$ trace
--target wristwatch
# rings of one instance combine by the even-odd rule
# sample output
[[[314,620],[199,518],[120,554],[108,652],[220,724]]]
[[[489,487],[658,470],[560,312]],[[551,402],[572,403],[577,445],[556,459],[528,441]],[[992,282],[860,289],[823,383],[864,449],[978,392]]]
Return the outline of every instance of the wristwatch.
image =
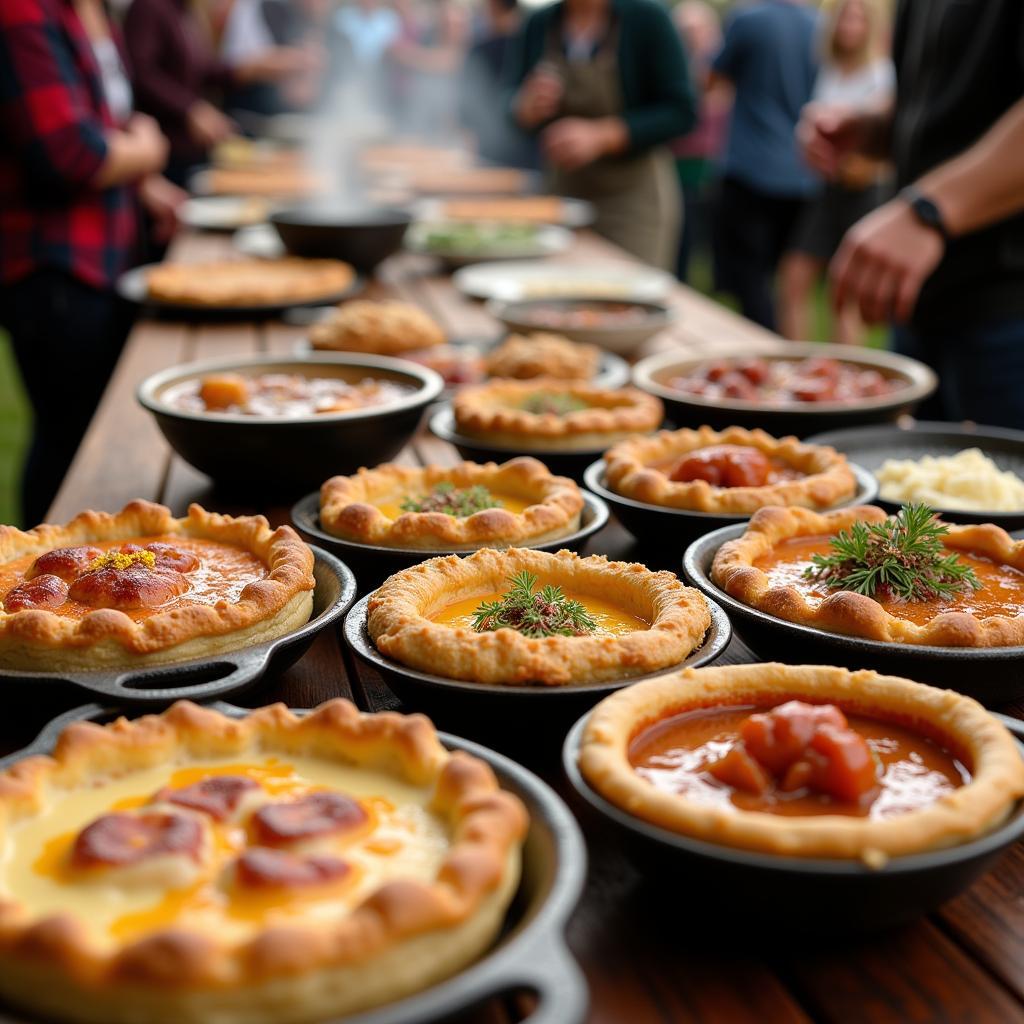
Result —
[[[949,242],[950,236],[938,206],[933,201],[914,186],[909,186],[900,191],[899,197],[905,201],[919,221],[924,225],[936,231],[942,238],[944,242]]]

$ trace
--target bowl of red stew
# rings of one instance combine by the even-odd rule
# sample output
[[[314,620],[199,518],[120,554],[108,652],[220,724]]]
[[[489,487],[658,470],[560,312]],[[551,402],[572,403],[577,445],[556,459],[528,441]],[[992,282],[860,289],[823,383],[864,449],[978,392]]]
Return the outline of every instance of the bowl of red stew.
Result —
[[[790,343],[776,354],[756,355],[741,346],[730,346],[714,356],[693,356],[670,352],[648,357],[633,367],[634,385],[664,400],[668,417],[680,427],[706,424],[718,429],[731,425],[760,427],[777,436],[791,433],[801,438],[824,430],[893,420],[912,411],[937,388],[937,377],[930,368],[915,360],[885,351],[815,343]]]
[[[522,333],[541,331],[559,334],[574,341],[593,344],[621,355],[631,355],[647,340],[668,326],[673,320],[672,311],[663,303],[609,298],[549,298],[538,298],[490,303],[489,309],[510,331]]]

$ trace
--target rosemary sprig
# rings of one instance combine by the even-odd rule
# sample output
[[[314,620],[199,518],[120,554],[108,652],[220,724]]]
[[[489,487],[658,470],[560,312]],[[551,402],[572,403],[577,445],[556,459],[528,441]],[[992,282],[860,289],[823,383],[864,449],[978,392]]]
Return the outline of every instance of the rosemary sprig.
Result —
[[[474,613],[473,628],[478,632],[493,631],[502,628],[512,628],[533,639],[555,635],[580,636],[595,632],[597,623],[580,602],[568,599],[559,586],[546,586],[537,593],[534,589],[537,583],[537,577],[525,570],[507,580],[509,589],[500,600],[482,603]]]
[[[416,498],[410,496],[403,500],[400,507],[405,512],[439,512],[460,518],[467,517],[479,511],[500,506],[500,502],[496,500],[485,486],[477,485],[464,489],[456,489],[451,482],[441,482],[429,494]]]
[[[888,594],[903,600],[947,599],[965,590],[978,590],[982,586],[972,568],[943,546],[942,539],[949,527],[934,518],[934,513],[926,504],[914,503],[904,506],[897,515],[879,523],[855,522],[848,531],[842,531],[831,540],[830,554],[816,554],[804,572],[805,578],[822,581],[831,588],[851,591],[869,596]]]
[[[555,392],[533,392],[523,400],[521,407],[524,411],[538,415],[551,414],[561,416],[587,408],[587,403],[581,399],[571,394]]]

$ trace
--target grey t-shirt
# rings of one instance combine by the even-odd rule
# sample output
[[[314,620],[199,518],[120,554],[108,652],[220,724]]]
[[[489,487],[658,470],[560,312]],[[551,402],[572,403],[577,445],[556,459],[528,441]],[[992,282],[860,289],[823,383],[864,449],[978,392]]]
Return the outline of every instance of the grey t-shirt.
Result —
[[[732,81],[736,90],[723,169],[725,174],[767,194],[789,197],[802,197],[815,191],[819,183],[800,157],[794,133],[802,108],[811,98],[816,72],[816,15],[813,9],[788,0],[763,0],[736,12],[727,26],[723,46],[713,63],[713,70]]]

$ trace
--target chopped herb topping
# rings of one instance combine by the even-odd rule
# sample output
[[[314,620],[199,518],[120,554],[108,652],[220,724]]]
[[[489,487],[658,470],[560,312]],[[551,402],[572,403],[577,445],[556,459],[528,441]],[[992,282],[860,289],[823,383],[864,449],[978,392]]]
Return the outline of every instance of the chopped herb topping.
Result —
[[[429,494],[417,498],[407,497],[401,504],[401,509],[406,512],[440,512],[455,517],[463,518],[486,509],[500,507],[500,503],[484,485],[477,485],[464,489],[456,489],[451,482],[441,482]]]
[[[154,568],[156,557],[152,551],[142,550],[128,553],[115,551],[106,552],[94,559],[90,564],[87,571],[95,571],[106,568],[111,568],[123,570],[140,563],[149,568]]]
[[[813,564],[804,571],[805,578],[823,581],[831,588],[851,591],[869,596],[888,596],[909,601],[951,597],[962,591],[981,589],[981,584],[972,568],[943,546],[942,539],[949,527],[934,518],[934,512],[925,504],[913,503],[903,507],[897,515],[879,523],[855,522],[849,531],[842,531],[831,540],[832,553],[813,555]]]
[[[582,636],[595,632],[599,625],[581,603],[567,598],[559,586],[547,586],[538,592],[533,591],[538,579],[526,570],[506,580],[510,588],[499,601],[483,603],[475,610],[473,628],[478,632],[493,631],[502,628],[512,628],[529,637],[538,638],[557,635],[564,636]]]
[[[523,401],[521,407],[524,411],[539,415],[551,414],[561,416],[586,409],[588,403],[577,397],[567,393],[536,392],[527,396]]]

